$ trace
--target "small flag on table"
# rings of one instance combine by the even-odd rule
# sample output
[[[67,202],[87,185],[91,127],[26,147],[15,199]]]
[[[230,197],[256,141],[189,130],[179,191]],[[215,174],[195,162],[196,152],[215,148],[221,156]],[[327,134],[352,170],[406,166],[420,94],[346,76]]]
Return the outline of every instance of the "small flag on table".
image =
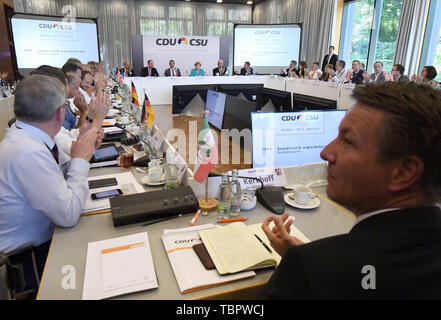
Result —
[[[194,178],[197,182],[202,183],[208,176],[210,171],[218,161],[218,152],[213,135],[211,131],[206,117],[204,117],[202,127],[198,137],[198,149],[196,162],[194,170]]]
[[[154,112],[152,107],[147,96],[145,92],[144,91],[145,95],[144,103],[143,105],[141,117],[141,123],[143,124],[147,123],[147,127],[150,128],[155,118]]]
[[[140,106],[138,100],[138,96],[136,90],[136,89],[133,82],[131,83],[131,87],[132,103],[136,105],[136,106]]]

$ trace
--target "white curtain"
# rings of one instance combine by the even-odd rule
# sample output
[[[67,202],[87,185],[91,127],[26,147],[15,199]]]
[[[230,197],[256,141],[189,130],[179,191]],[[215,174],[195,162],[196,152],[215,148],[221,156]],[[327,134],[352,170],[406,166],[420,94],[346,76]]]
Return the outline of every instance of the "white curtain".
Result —
[[[47,15],[64,16],[62,11],[64,6],[72,6],[77,17],[92,18],[98,18],[98,25],[101,59],[107,72],[122,64],[125,59],[132,59],[132,36],[137,34],[154,35],[184,35],[207,36],[230,36],[230,62],[232,58],[232,47],[233,27],[234,23],[251,23],[251,6],[247,5],[197,3],[190,2],[135,0],[14,0],[15,11],[18,12]]]
[[[302,40],[301,45],[300,60],[305,60],[309,66],[316,61],[320,63],[328,51],[329,46],[332,45],[332,31],[334,16],[335,0],[268,0],[255,6],[254,17],[254,23],[263,24],[292,23],[303,23],[302,32]]]
[[[405,68],[405,73],[411,76],[417,72],[424,38],[424,33],[430,2],[430,0],[403,0],[402,11],[398,30],[396,50],[395,52],[394,63],[402,64]]]

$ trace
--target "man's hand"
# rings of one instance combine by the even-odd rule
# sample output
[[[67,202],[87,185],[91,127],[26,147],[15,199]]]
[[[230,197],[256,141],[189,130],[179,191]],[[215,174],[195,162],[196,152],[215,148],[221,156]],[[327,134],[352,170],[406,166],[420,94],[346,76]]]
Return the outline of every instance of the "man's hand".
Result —
[[[95,146],[98,136],[98,130],[93,127],[86,131],[87,132],[80,133],[76,141],[72,143],[71,152],[71,158],[81,158],[89,162],[93,155],[96,148]]]
[[[111,106],[110,97],[110,96],[102,92],[99,92],[95,98],[92,98],[90,105],[91,111],[91,116],[93,119],[93,124],[97,129],[101,128],[103,120],[104,120]]]
[[[288,213],[284,213],[280,218],[275,216],[271,216],[266,219],[262,225],[262,228],[266,235],[271,245],[276,251],[282,257],[288,249],[290,247],[294,245],[298,246],[303,244],[302,241],[290,235],[290,230],[292,222],[292,219],[289,219]],[[275,226],[271,229],[268,227],[273,220]]]
[[[367,72],[363,72],[363,78],[365,82],[369,82],[371,81],[371,77],[370,76]]]
[[[100,146],[104,137],[104,131],[105,130],[101,129],[98,131],[97,138],[97,139],[95,143],[95,149],[98,149]]]
[[[2,79],[6,79],[8,76],[8,72],[5,72],[1,73],[0,79],[1,78]]]
[[[88,105],[83,95],[80,91],[77,91],[74,98],[73,102],[78,109],[83,113],[88,113],[89,109]]]

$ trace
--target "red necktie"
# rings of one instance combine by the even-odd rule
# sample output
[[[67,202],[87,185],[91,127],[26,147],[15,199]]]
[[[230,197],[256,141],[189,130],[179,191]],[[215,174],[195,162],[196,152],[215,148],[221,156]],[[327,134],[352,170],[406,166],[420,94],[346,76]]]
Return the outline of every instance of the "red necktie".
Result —
[[[54,158],[58,165],[59,163],[59,156],[58,149],[56,144],[54,144],[54,146],[51,150],[51,152]]]

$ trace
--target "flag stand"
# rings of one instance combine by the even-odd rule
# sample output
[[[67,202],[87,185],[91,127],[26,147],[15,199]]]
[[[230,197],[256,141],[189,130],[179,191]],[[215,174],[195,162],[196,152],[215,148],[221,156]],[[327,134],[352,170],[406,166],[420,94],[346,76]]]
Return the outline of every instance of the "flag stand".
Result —
[[[208,175],[205,179],[205,197],[201,198],[198,199],[200,208],[204,216],[204,212],[209,212],[217,210],[218,202],[215,198],[208,197]],[[206,110],[204,112],[204,117],[208,116],[209,112],[210,111]]]
[[[216,199],[209,197],[208,196],[208,176],[205,180],[205,197],[201,198],[198,199],[200,208],[202,212],[206,211],[207,212],[215,211],[217,208],[218,202]]]

